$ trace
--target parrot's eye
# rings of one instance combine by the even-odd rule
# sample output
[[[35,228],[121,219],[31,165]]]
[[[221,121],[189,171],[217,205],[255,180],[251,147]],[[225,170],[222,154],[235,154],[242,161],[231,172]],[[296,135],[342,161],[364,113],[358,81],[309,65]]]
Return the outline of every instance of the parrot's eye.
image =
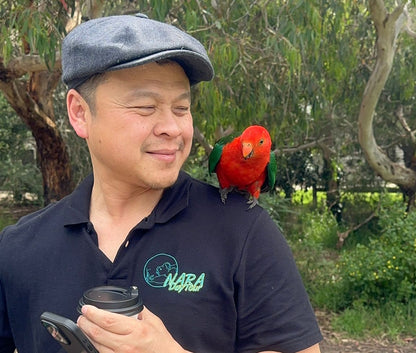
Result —
[[[260,146],[261,145],[265,142],[264,141],[262,138],[259,142]]]

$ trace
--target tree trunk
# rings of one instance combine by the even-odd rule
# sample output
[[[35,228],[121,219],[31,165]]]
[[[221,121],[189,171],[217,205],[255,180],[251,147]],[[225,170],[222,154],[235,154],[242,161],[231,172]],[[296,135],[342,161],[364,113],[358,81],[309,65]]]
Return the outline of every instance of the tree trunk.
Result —
[[[322,178],[324,182],[326,194],[326,205],[336,219],[339,224],[342,220],[342,211],[341,196],[339,186],[339,178],[338,171],[336,167],[333,162],[332,155],[330,148],[323,144],[321,144],[322,153],[323,157],[323,167]]]
[[[407,195],[411,200],[416,192],[416,172],[402,164],[393,162],[381,149],[377,144],[373,131],[373,122],[376,106],[391,70],[395,53],[397,39],[402,29],[405,20],[404,9],[404,4],[398,5],[392,13],[387,13],[383,0],[369,0],[369,6],[370,12],[376,29],[377,35],[376,45],[377,55],[374,69],[367,83],[363,96],[359,114],[359,141],[367,161],[374,171],[386,181],[394,183],[400,187]]]
[[[38,158],[37,158],[43,179],[44,201],[45,204],[56,201],[68,194],[72,189],[72,181],[69,155],[64,141],[55,122],[53,103],[53,93],[59,80],[61,75],[59,70],[31,72],[29,81],[25,82],[17,77],[13,77],[13,73],[5,69],[4,66],[0,65],[0,89],[4,94],[7,100],[31,131],[37,146]]]

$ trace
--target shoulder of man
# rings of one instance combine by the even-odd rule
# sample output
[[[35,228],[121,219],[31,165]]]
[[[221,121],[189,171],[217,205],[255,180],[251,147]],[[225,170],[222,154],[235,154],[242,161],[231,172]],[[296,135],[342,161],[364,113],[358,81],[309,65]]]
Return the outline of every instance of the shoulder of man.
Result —
[[[222,202],[218,186],[213,185],[208,183],[191,177],[190,201],[196,200],[196,201],[205,203],[207,208],[211,208],[214,212],[215,208],[226,214],[231,213],[238,213],[244,215],[245,218],[257,218],[261,213],[266,212],[261,206],[257,206],[249,210],[248,200],[245,194],[235,191],[229,193],[224,203]]]

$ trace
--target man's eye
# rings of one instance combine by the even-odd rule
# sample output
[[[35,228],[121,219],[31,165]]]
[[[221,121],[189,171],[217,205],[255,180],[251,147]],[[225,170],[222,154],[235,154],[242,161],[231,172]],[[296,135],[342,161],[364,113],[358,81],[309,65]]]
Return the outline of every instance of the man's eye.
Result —
[[[148,115],[152,114],[155,110],[155,107],[153,106],[136,106],[138,107],[134,107],[134,111],[135,110],[141,115]]]
[[[185,106],[178,106],[173,109],[176,115],[177,114],[182,115],[188,113],[189,111],[189,107]]]

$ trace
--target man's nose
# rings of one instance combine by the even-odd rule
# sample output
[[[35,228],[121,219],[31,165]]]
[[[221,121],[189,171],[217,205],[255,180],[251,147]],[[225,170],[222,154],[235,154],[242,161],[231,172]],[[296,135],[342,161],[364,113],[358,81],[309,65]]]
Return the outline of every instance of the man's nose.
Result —
[[[180,135],[181,131],[180,127],[179,122],[180,117],[177,117],[170,109],[166,109],[161,113],[159,118],[155,126],[154,131],[155,135],[165,135],[173,137]]]

